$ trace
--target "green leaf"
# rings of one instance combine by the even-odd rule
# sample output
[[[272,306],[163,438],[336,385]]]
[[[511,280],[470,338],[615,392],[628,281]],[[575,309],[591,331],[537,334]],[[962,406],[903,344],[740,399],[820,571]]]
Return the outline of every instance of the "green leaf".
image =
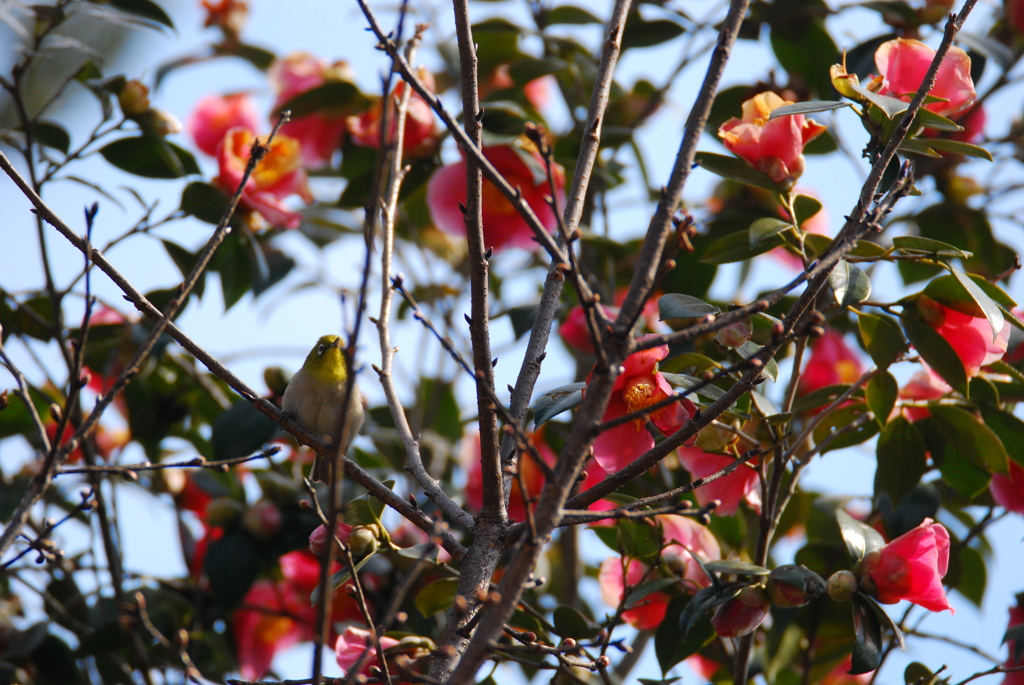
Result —
[[[698,298],[689,295],[677,293],[670,293],[661,297],[658,302],[659,308],[659,315],[661,320],[695,318],[701,317],[711,314],[718,314],[721,310],[716,306],[710,304]]]
[[[330,588],[328,596],[349,581],[351,577],[350,571],[346,567],[337,571],[331,576],[329,584]],[[319,585],[312,590],[310,597],[310,605],[314,606],[320,601],[321,595],[321,588]],[[354,565],[354,569],[357,574],[370,560],[374,558],[375,554],[369,554]]]
[[[624,605],[625,609],[631,609],[636,607],[642,603],[646,598],[655,593],[662,591],[679,584],[679,579],[675,578],[657,578],[648,581],[637,587],[632,590],[625,600]]]
[[[756,248],[751,248],[748,231],[736,231],[721,238],[708,247],[700,261],[711,264],[722,264],[743,261],[769,251],[784,244],[784,240],[778,235],[767,238],[761,241]]]
[[[569,637],[579,640],[595,638],[602,628],[573,607],[565,605],[560,605],[553,611],[553,620],[556,634],[564,638]]]
[[[527,305],[525,306],[511,307],[508,311],[509,318],[513,328],[514,335],[517,340],[527,333],[531,332],[536,317],[537,305]]]
[[[277,423],[256,409],[251,402],[239,398],[213,422],[210,442],[215,458],[221,460],[245,456],[258,450],[274,436],[278,428]]]
[[[885,116],[887,119],[891,119],[895,116],[907,110],[910,104],[897,98],[885,95],[880,95],[850,81],[848,85],[856,92],[878,108]]]
[[[428,618],[440,611],[446,610],[452,606],[456,595],[459,582],[459,578],[440,578],[423,587],[415,596],[414,603],[423,617]]]
[[[535,427],[538,427],[553,417],[577,406],[582,403],[582,393],[586,385],[585,381],[559,387],[549,391],[537,399],[534,405],[534,419]]]
[[[184,212],[191,215],[204,222],[215,225],[219,223],[230,202],[230,197],[221,188],[202,181],[195,181],[188,184],[183,191],[180,208]]]
[[[946,139],[929,139],[929,144],[931,148],[943,152],[947,152],[973,158],[982,159],[990,162],[994,161],[990,152],[983,147],[966,142]]]
[[[899,389],[896,379],[887,371],[880,371],[868,381],[865,392],[867,405],[881,425],[885,425],[895,405]]]
[[[963,453],[947,440],[944,432],[937,425],[939,420],[933,417],[917,423],[922,426],[921,432],[933,461],[941,473],[943,481],[969,501],[986,491],[991,477],[989,472],[979,465],[969,456]]]
[[[604,24],[602,20],[591,13],[587,10],[579,7],[568,5],[554,7],[547,11],[545,18],[548,25],[561,24],[579,25],[588,24]]]
[[[853,518],[842,509],[836,509],[836,519],[843,539],[854,563],[858,562],[868,553],[879,549],[885,545],[885,540],[875,529]]]
[[[39,121],[34,124],[32,128],[35,142],[41,145],[58,150],[66,155],[69,151],[71,142],[70,135],[64,127],[52,121]]]
[[[868,299],[871,293],[871,281],[865,272],[855,265],[841,259],[829,275],[829,282],[834,294],[835,299],[841,308],[852,306]]]
[[[881,659],[884,647],[881,634],[881,625],[878,617],[866,601],[865,597],[857,595],[853,600],[853,618],[855,638],[850,674],[857,675],[870,672],[878,668],[881,663]]]
[[[866,313],[861,313],[858,317],[858,328],[864,345],[876,366],[881,369],[885,369],[894,362],[908,349],[902,333],[898,324],[890,317]]]
[[[764,217],[753,222],[748,229],[749,249],[754,250],[762,242],[778,235],[787,230],[796,228],[791,223],[771,217]]]
[[[992,341],[995,341],[1005,324],[1004,318],[997,304],[968,276],[954,266],[949,266],[952,274],[981,310],[984,316],[988,321],[992,331]]]
[[[1009,457],[1020,466],[1024,468],[1024,422],[1012,414],[987,405],[981,405],[981,411],[984,425],[991,429],[1000,440],[1007,452]]]
[[[715,631],[711,624],[709,616],[702,612],[684,628],[680,626],[682,612],[692,603],[698,601],[698,596],[708,590],[705,590],[692,597],[685,594],[678,595],[669,603],[665,617],[655,633],[655,654],[663,674],[667,673],[671,668],[695,653],[715,638]]]
[[[934,255],[944,257],[956,257],[967,259],[974,255],[959,249],[953,245],[940,241],[918,236],[900,236],[892,239],[893,245],[904,253]]]
[[[234,56],[248,62],[253,66],[262,71],[267,71],[276,58],[275,53],[258,46],[237,42],[224,42],[213,46],[214,52],[219,56]]]
[[[740,347],[735,349],[743,358],[748,360],[753,358],[762,351],[762,347],[750,341],[748,341]],[[773,381],[777,381],[779,370],[778,365],[774,358],[770,358],[764,366],[762,374],[768,377]]]
[[[621,41],[622,51],[631,48],[640,48],[656,46],[674,39],[681,35],[685,32],[685,28],[676,22],[665,19],[659,19],[648,21],[642,19],[638,13],[631,13],[625,25]]]
[[[797,398],[792,407],[794,412],[798,413],[824,406],[829,404],[835,400],[850,388],[850,384],[837,384],[818,389]],[[859,397],[859,393],[855,392],[852,397]]]
[[[932,404],[930,408],[934,420],[931,424],[940,431],[948,444],[967,457],[977,466],[995,473],[1007,474],[1009,456],[1002,442],[994,431],[979,420],[974,414],[959,407],[950,405]]]
[[[120,10],[152,21],[163,25],[174,30],[173,22],[164,10],[156,3],[151,0],[110,0],[110,4]]]
[[[771,178],[757,170],[746,162],[738,158],[707,152],[698,152],[695,156],[695,164],[715,174],[727,179],[777,192],[780,190],[778,186]]]
[[[916,426],[900,415],[887,424],[879,438],[877,445],[877,466],[874,484],[876,497],[883,492],[887,493],[894,507],[915,488],[927,470],[926,456],[927,448]]]
[[[538,78],[548,75],[562,73],[570,68],[567,61],[554,57],[537,58],[528,56],[512,62],[509,66],[508,74],[516,84],[524,85]],[[487,107],[488,111],[492,105],[488,103]]]
[[[183,148],[155,136],[142,136],[123,138],[110,143],[98,151],[112,165],[126,172],[147,178],[162,179],[173,179],[188,175],[197,175],[201,173],[193,155]]]
[[[816,112],[831,111],[851,106],[851,103],[844,101],[833,101],[811,100],[787,105],[777,108],[770,113],[769,117],[769,121],[782,116],[801,114],[808,114]]]
[[[745,576],[766,576],[770,574],[770,570],[761,566],[738,560],[716,560],[705,563],[705,568],[709,571],[721,574],[729,574]]]
[[[926,323],[912,310],[904,310],[901,320],[905,333],[925,362],[943,378],[948,385],[967,397],[968,393],[967,376],[963,364],[956,352],[944,338]]]
[[[618,547],[623,556],[649,563],[653,562],[659,556],[662,541],[660,531],[655,527],[642,522],[625,519],[618,522],[616,526],[618,530]]]
[[[938,159],[942,156],[936,152],[926,143],[921,139],[917,138],[907,137],[903,141],[898,148],[899,151],[913,153],[926,157]]]
[[[819,213],[822,208],[822,203],[816,198],[806,195],[797,195],[794,201],[794,210],[797,222],[801,226],[807,221]]]
[[[961,547],[956,555],[950,555],[948,572],[944,578],[943,582],[956,589],[976,607],[981,608],[987,583],[987,569],[984,559],[979,551],[971,547]]]
[[[674,387],[686,389],[690,389],[697,388],[694,392],[713,401],[721,398],[726,392],[717,386],[688,375],[662,372],[662,375],[668,383]]]
[[[337,80],[332,80],[295,96],[275,109],[274,115],[289,109],[293,120],[319,111],[328,110],[338,113],[349,113],[361,111],[369,107],[373,101],[361,92],[356,84],[349,81]]]
[[[867,411],[867,405],[862,402],[849,403],[834,410],[814,429],[813,436],[816,444],[828,443],[821,448],[822,454],[865,442],[879,432],[881,426],[875,421],[869,421],[852,430],[848,430],[849,425],[863,416]],[[837,437],[833,433],[840,433]]]

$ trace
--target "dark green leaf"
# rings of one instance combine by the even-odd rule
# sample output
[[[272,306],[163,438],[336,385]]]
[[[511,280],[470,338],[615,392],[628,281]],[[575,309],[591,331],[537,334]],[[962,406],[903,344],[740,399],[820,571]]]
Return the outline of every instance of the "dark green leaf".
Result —
[[[965,252],[950,244],[918,236],[900,236],[892,239],[893,246],[908,254],[928,254],[947,257],[959,257],[967,260],[972,256],[970,252]]]
[[[440,578],[428,584],[416,594],[414,602],[423,617],[428,618],[437,612],[449,609],[452,605],[456,596],[459,578]]]
[[[422,420],[425,426],[446,438],[453,444],[463,437],[464,430],[460,415],[460,409],[451,382],[425,377],[421,379],[418,397],[423,409]]]
[[[695,318],[701,317],[711,314],[718,314],[721,310],[716,306],[710,304],[698,298],[689,295],[677,293],[670,293],[661,297],[658,301],[660,320]]]
[[[743,358],[748,360],[753,358],[761,352],[763,348],[750,341],[735,349]],[[766,362],[762,373],[773,381],[777,380],[779,371],[777,363],[773,357]]]
[[[531,331],[536,317],[537,305],[527,305],[510,308],[508,312],[513,329],[514,335],[517,340],[524,335]]]
[[[604,24],[602,20],[591,13],[587,10],[579,7],[568,5],[554,7],[547,11],[545,18],[548,25],[557,24],[568,24],[572,25],[593,24]]]
[[[883,628],[889,628],[893,633],[901,650],[906,651],[905,639],[902,631],[896,623],[887,613],[877,600],[867,595],[861,595],[860,599],[864,601],[875,614]]]
[[[984,425],[993,431],[1000,440],[1009,455],[1019,466],[1024,467],[1024,422],[1009,412],[999,410],[992,406],[982,405],[981,409]]]
[[[816,198],[806,195],[797,195],[794,201],[794,210],[798,224],[802,225],[811,218],[818,214],[822,207],[822,203]]]
[[[49,633],[31,653],[31,659],[34,666],[33,682],[37,685],[76,685],[87,682],[84,676],[78,667],[75,656],[70,647],[63,640]]]
[[[220,188],[211,184],[200,181],[195,181],[188,184],[182,193],[181,204],[182,211],[195,217],[202,221],[215,225],[219,223],[230,202],[229,196]]]
[[[850,384],[838,384],[818,389],[797,398],[793,405],[793,411],[797,413],[824,406],[829,404],[850,389]],[[854,397],[858,397],[858,393],[854,392]]]
[[[951,555],[949,561],[949,568],[943,582],[950,586],[955,588],[967,599],[978,608],[981,608],[987,583],[987,569],[984,559],[977,549],[970,547],[961,547],[956,555]]]
[[[260,412],[247,400],[239,399],[213,422],[210,443],[216,459],[221,460],[245,456],[258,450],[273,437],[277,430],[277,423]]]
[[[787,230],[794,229],[794,227],[791,223],[770,217],[764,217],[753,222],[748,229],[749,246],[752,251],[762,242],[778,235]]]
[[[33,131],[35,142],[48,147],[59,150],[66,155],[69,151],[71,142],[70,135],[64,127],[54,122],[48,121],[39,121],[34,124]]]
[[[677,664],[692,655],[715,638],[715,633],[710,621],[710,617],[702,612],[684,629],[680,627],[681,614],[688,605],[697,600],[697,596],[691,597],[685,594],[679,595],[670,602],[664,619],[655,633],[655,654],[664,675]]]
[[[847,84],[860,95],[874,105],[889,119],[907,110],[910,104],[897,98],[890,96],[877,94],[857,84],[850,82]]]
[[[973,414],[957,406],[932,404],[930,408],[934,420],[931,425],[938,428],[949,445],[970,459],[974,464],[991,472],[1006,474],[1008,470],[1008,462],[1009,456],[1002,442],[994,431],[983,423]]]
[[[871,283],[866,273],[858,267],[841,259],[829,275],[829,282],[834,294],[836,302],[843,308],[849,307],[868,299],[871,293]]]
[[[889,317],[865,313],[861,313],[858,317],[858,326],[862,341],[876,366],[882,369],[886,368],[904,353],[907,348],[903,335],[897,323]]]
[[[559,387],[546,393],[537,399],[534,405],[534,419],[535,427],[539,426],[551,418],[579,405],[582,401],[582,391],[586,386],[586,382],[581,382]]]
[[[840,531],[849,553],[854,563],[858,562],[869,552],[879,549],[885,545],[885,540],[875,529],[853,518],[842,509],[836,509],[836,518]]]
[[[767,576],[770,572],[770,570],[761,566],[738,560],[716,560],[705,563],[705,568],[709,571],[721,574],[729,574],[745,576]]]
[[[637,14],[630,15],[623,32],[621,43],[622,49],[652,47],[669,41],[685,33],[685,28],[676,22],[665,19],[646,21]]]
[[[963,364],[956,352],[946,340],[912,311],[905,310],[901,316],[901,321],[908,338],[928,365],[933,369],[953,388],[966,396],[968,392],[967,377]]]
[[[772,49],[779,62],[791,75],[796,74],[820,96],[830,96],[834,93],[829,74],[829,67],[839,60],[839,51],[826,28],[823,17],[811,17],[810,13],[816,10],[810,4],[769,10],[770,38]]]
[[[556,633],[564,638],[569,637],[579,640],[594,638],[602,628],[573,607],[565,605],[560,605],[553,611],[553,619]]]
[[[658,578],[645,582],[631,591],[629,595],[625,598],[624,607],[627,609],[632,609],[643,603],[646,598],[655,593],[663,591],[671,587],[678,585],[680,581],[676,578]]]
[[[332,575],[330,579],[330,592],[328,596],[349,581],[351,577],[350,571],[346,567],[339,570]],[[321,587],[317,586],[312,591],[310,597],[310,605],[315,606],[319,601],[321,597]],[[354,565],[354,569],[357,574],[375,555],[369,554]]]
[[[623,556],[649,563],[653,562],[658,556],[661,550],[661,536],[658,529],[641,521],[636,521],[625,519],[618,522],[617,526],[618,532],[618,546]]]
[[[899,389],[898,384],[894,377],[886,371],[882,370],[870,379],[866,387],[865,393],[867,405],[880,423],[885,425],[897,399]]]
[[[319,111],[328,110],[335,112],[353,113],[367,108],[372,104],[372,100],[362,93],[356,84],[349,81],[332,80],[295,96],[275,109],[275,116],[285,110],[290,110],[293,120]]]
[[[884,646],[882,641],[880,620],[862,596],[855,596],[853,602],[853,612],[855,639],[850,674],[857,675],[870,672],[878,668],[881,663],[881,658]]]
[[[750,240],[747,231],[737,231],[721,238],[708,247],[700,261],[709,264],[722,264],[743,261],[771,250],[784,244],[784,240],[778,235],[762,240],[754,250],[750,246]]]
[[[695,156],[695,164],[719,176],[738,182],[773,191],[778,191],[779,187],[771,178],[757,170],[744,161],[738,158],[707,152],[698,152]]]
[[[234,528],[226,531],[220,539],[211,542],[203,561],[203,571],[209,581],[213,596],[224,611],[229,611],[239,604],[260,572],[260,554],[259,543],[247,532],[240,528]]]
[[[261,47],[237,42],[231,42],[225,41],[212,47],[217,55],[224,56],[235,56],[248,62],[253,66],[262,71],[267,71],[276,58],[276,54]]]
[[[98,151],[112,165],[126,172],[147,178],[162,179],[171,179],[201,173],[199,168],[192,154],[180,147],[157,137],[144,135],[135,137],[123,138],[110,143]]]
[[[851,103],[843,101],[834,101],[810,100],[787,105],[777,108],[770,113],[769,117],[769,121],[785,115],[807,114],[819,112],[835,110],[851,106]]]
[[[172,29],[174,28],[173,23],[170,18],[162,8],[156,3],[151,0],[110,0],[110,4],[120,10],[166,26]]]
[[[510,64],[508,73],[514,82],[522,86],[534,80],[550,74],[557,74],[565,71],[570,67],[564,60],[553,57],[538,58],[530,57],[524,57]],[[488,111],[492,105],[488,104]]]
[[[716,400],[721,398],[725,393],[725,391],[716,386],[689,375],[662,372],[662,376],[674,387],[686,389],[697,388],[694,392],[711,400]]]
[[[903,498],[913,490],[927,470],[926,455],[927,448],[916,426],[900,415],[887,424],[878,441],[877,448],[877,466],[874,487],[876,496],[883,492],[888,494],[893,506],[897,506]]]
[[[922,427],[921,432],[933,461],[938,468],[945,483],[961,494],[968,500],[972,500],[987,489],[991,476],[986,469],[978,465],[972,457],[963,453],[947,440],[944,432],[937,425],[938,419],[930,418],[923,422],[918,422]]]
[[[966,142],[946,139],[929,139],[929,143],[930,147],[936,150],[961,155],[967,157],[981,159],[992,162],[993,158],[991,153],[983,147]]]

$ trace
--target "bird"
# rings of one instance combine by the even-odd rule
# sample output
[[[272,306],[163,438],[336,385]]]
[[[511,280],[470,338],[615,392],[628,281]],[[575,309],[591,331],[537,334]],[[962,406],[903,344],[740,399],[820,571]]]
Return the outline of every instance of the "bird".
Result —
[[[330,444],[339,439],[337,455],[344,455],[364,422],[364,407],[358,385],[353,381],[347,410],[342,414],[349,371],[343,351],[344,344],[342,338],[336,335],[325,335],[320,337],[306,358],[301,369],[292,377],[283,395],[282,410]],[[316,454],[310,477],[312,481],[329,484],[331,479],[331,465],[329,460],[320,454]]]

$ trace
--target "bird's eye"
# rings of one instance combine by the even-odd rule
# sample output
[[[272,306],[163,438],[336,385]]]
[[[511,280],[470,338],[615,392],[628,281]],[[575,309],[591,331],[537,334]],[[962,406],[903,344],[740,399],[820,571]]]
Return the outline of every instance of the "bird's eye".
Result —
[[[318,355],[322,356],[325,351],[325,345],[321,343],[321,344],[318,345],[317,351]]]

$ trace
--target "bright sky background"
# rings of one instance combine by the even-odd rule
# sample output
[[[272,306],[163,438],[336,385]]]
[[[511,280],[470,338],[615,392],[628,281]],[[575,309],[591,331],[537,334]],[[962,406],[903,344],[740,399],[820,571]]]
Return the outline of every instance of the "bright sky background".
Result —
[[[295,276],[255,303],[248,296],[225,315],[217,288],[212,283],[201,303],[191,303],[178,325],[255,388],[262,388],[262,368],[275,363],[295,370],[318,335],[341,329],[340,306],[327,288],[290,293]],[[302,49],[330,60],[345,59],[353,66],[363,90],[376,91],[385,62],[354,2],[254,0],[245,40],[283,54]],[[1024,588],[1019,569],[1024,523],[1015,515],[990,528],[990,537],[999,554],[989,565],[989,588],[981,612],[952,593],[958,616],[930,615],[921,629],[961,637],[990,653],[1005,655],[999,645],[1012,596]],[[123,487],[119,499],[127,569],[144,574],[184,574],[171,507],[155,506],[152,496]],[[227,59],[181,69],[169,76],[152,101],[184,121],[199,97],[212,93],[252,91],[266,112],[273,96],[261,74],[244,62]],[[107,65],[106,73],[149,79],[157,66],[217,38],[212,30],[203,32],[198,2],[159,0],[174,20],[178,34],[138,31],[117,65]],[[43,283],[29,204],[10,183],[0,181],[5,250],[0,251],[0,283],[14,293]],[[640,143],[649,154],[650,177],[660,184],[668,177],[684,121],[703,74],[704,59],[677,82],[667,103],[640,136]],[[827,158],[809,157],[803,183],[819,192],[830,215],[833,234],[852,207],[866,168],[837,154]],[[872,491],[874,444],[827,455],[809,468],[803,486],[827,492],[866,495]],[[282,246],[331,283],[356,288],[362,260],[361,238],[340,240],[319,254],[299,236],[282,236]],[[175,283],[181,278],[157,242],[141,236],[107,254],[118,269],[143,290]],[[948,663],[955,682],[989,665],[965,652],[940,643],[911,640],[911,652],[889,659],[881,681],[899,683],[904,665],[919,659],[934,668]],[[159,214],[175,208],[185,181],[145,181],[119,173],[96,156],[75,167],[73,172],[109,188],[129,184],[147,198],[161,198]],[[626,52],[618,79],[627,84],[644,75],[659,84],[680,53],[678,40],[664,47]],[[728,66],[723,86],[754,82],[779,69],[770,53],[749,42],[741,42]],[[83,229],[82,208],[97,199],[76,184],[52,184],[45,198],[73,228]],[[639,205],[640,189],[635,183],[619,193],[615,216],[616,238],[636,236],[646,227],[648,217]],[[838,43],[850,46],[881,32],[875,13],[858,10],[843,14],[842,25],[829,24]],[[398,341],[407,347],[396,360],[412,375],[437,365],[444,355],[417,332]],[[497,366],[496,388],[514,381],[523,346],[506,344],[513,336],[505,318],[492,327],[502,363]],[[101,245],[136,220],[138,209],[128,198],[125,211],[102,199],[94,242]],[[53,117],[65,122],[77,143],[94,123],[97,110],[92,96],[78,95]],[[571,381],[574,365],[557,340],[553,341],[537,393]],[[1010,95],[990,100],[988,133],[1004,133],[1011,117],[1021,113],[1022,91],[1018,86]],[[761,259],[740,298],[747,298],[790,277],[774,260]],[[81,256],[50,229],[47,235],[56,274],[70,274],[81,268]],[[192,248],[207,239],[210,226],[185,220],[157,233]],[[275,662],[282,677],[308,677],[308,646],[290,649]],[[501,13],[528,26],[523,2],[474,3],[475,18]],[[821,122],[839,120],[841,133],[852,148],[859,149],[866,137],[853,116],[845,110],[837,116],[819,115]],[[427,43],[455,41],[446,3],[440,2],[433,24]],[[687,200],[698,203],[718,179],[698,169],[687,187]],[[359,355],[364,365],[379,361],[375,331],[364,324]],[[522,304],[530,301],[543,274],[530,272],[516,278]],[[119,292],[100,274],[93,283],[100,296],[127,312]],[[661,677],[652,649],[629,679]],[[683,5],[693,17],[723,11],[724,4],[698,0]],[[521,268],[523,256],[507,253],[497,256],[495,269],[510,274]],[[1024,253],[1020,226],[1003,222],[999,236]],[[982,5],[968,23],[969,30],[985,32],[993,8]],[[26,456],[25,448],[5,445],[0,457],[5,470]],[[729,296],[736,269],[722,268],[714,295]],[[376,404],[383,397],[370,372],[360,376],[362,391]],[[898,282],[882,267],[874,281],[876,291],[896,292]],[[611,1],[575,0],[602,17],[609,13]],[[39,379],[37,370],[20,348],[11,349],[29,376]],[[326,200],[337,196],[337,184],[318,183],[313,190]],[[392,3],[375,2],[387,27],[393,25]],[[600,559],[607,551],[594,539],[583,547]],[[722,151],[721,147],[705,136],[700,149]],[[0,24],[0,45],[11,45],[8,29]],[[11,57],[8,50],[0,55],[0,69],[8,71]],[[1015,280],[1010,294],[1024,299],[1020,278]],[[596,582],[585,581],[584,592],[596,597]],[[463,378],[459,391],[468,398],[471,385]],[[595,28],[582,34],[596,46]],[[203,158],[204,170],[213,173],[212,161]],[[420,52],[424,60],[434,59],[429,48]],[[449,141],[446,158],[458,155]],[[141,454],[127,453],[123,459],[137,461]],[[893,607],[892,616],[902,616],[903,607]],[[455,311],[468,310],[468,303],[459,302]],[[326,674],[340,674],[332,662]],[[904,379],[913,368],[897,369]]]

